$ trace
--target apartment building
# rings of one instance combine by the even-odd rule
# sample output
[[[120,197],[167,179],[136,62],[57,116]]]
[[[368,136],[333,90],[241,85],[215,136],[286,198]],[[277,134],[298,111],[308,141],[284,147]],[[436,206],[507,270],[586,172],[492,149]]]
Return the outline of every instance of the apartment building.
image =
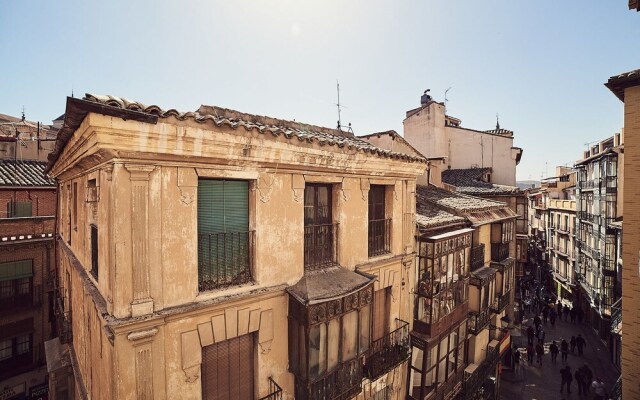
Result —
[[[55,281],[54,242],[56,202],[56,184],[44,174],[46,163],[39,161],[28,161],[0,159],[0,398],[8,399],[47,394],[44,342],[54,336],[53,313],[53,290]]]
[[[0,114],[0,159],[27,160],[36,160],[46,162],[49,154],[53,149],[59,127],[61,125],[63,116],[58,117],[50,124],[45,124],[27,120],[24,114],[20,117]]]
[[[196,112],[181,113],[116,97],[88,95],[83,99],[68,98],[64,122],[48,171],[57,180],[60,201],[58,223],[59,303],[63,336],[49,343],[47,362],[53,374],[50,398],[157,399],[280,399],[404,398],[410,353],[415,262],[415,183],[427,166],[423,156],[383,150],[346,132],[202,105]]]
[[[581,160],[576,162],[578,184],[576,198],[577,219],[576,232],[576,240],[579,252],[576,269],[576,276],[580,284],[578,294],[578,303],[585,312],[586,319],[605,341],[609,340],[611,329],[612,306],[621,296],[622,267],[619,258],[622,235],[624,164],[624,134],[620,133],[595,144],[585,151]]]
[[[410,399],[489,399],[497,394],[500,376],[500,360],[509,358],[510,345],[508,308],[512,308],[512,295],[514,284],[514,259],[510,249],[515,241],[514,226],[516,215],[506,204],[452,192],[432,186],[417,186],[418,270],[413,329],[411,334],[412,356],[408,390]]]
[[[549,261],[552,273],[553,280],[551,289],[559,299],[573,300],[577,287],[574,272],[574,266],[578,256],[575,251],[576,205],[576,200],[554,199],[550,199],[548,208],[549,214]]]
[[[617,168],[624,170],[624,176],[618,176],[617,181],[618,186],[617,195],[625,197],[616,200],[624,207],[625,232],[617,255],[622,258],[620,285],[622,290],[622,299],[612,305],[611,314],[614,337],[622,337],[620,348],[621,379],[612,394],[617,399],[640,398],[640,353],[640,337],[637,332],[640,327],[640,311],[636,305],[640,300],[640,278],[638,268],[640,249],[640,201],[640,165],[639,161],[640,127],[640,70],[636,70],[611,77],[605,85],[611,90],[614,95],[624,103],[624,126],[623,130],[625,143],[624,150],[625,157],[617,159]],[[630,0],[629,5],[631,9],[633,4],[639,10],[637,1]],[[619,141],[624,141],[621,133]]]

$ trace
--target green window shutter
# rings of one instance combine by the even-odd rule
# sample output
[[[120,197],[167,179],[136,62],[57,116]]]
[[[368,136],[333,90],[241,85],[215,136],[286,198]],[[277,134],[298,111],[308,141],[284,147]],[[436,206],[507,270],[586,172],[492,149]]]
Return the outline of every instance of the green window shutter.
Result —
[[[223,195],[224,181],[218,180],[200,180],[198,186],[198,233],[209,233],[224,232],[224,199]]]
[[[10,262],[0,263],[0,281],[11,280],[29,277],[33,276],[32,260],[21,260],[19,261],[14,261]]]
[[[224,181],[224,218],[225,232],[244,232],[248,231],[249,222],[248,217],[248,182],[244,181]]]
[[[16,205],[15,211],[16,217],[28,217],[32,216],[32,203],[30,202],[17,202]]]

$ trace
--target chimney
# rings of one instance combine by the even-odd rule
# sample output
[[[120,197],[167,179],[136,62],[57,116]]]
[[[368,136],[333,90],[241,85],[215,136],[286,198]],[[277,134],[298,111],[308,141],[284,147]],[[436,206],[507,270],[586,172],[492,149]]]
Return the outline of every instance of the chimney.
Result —
[[[421,97],[421,105],[424,106],[428,104],[432,99],[432,97],[427,93],[431,90],[429,89],[426,89]]]

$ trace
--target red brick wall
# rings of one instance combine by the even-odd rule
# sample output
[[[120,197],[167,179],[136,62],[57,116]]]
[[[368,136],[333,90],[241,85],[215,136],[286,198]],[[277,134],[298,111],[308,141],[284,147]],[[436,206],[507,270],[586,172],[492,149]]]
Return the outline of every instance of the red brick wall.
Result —
[[[0,188],[0,218],[7,218],[7,204],[12,201],[25,202],[31,202],[33,216],[51,216],[56,214],[56,192],[55,188],[47,189],[37,189],[29,188],[12,190]]]

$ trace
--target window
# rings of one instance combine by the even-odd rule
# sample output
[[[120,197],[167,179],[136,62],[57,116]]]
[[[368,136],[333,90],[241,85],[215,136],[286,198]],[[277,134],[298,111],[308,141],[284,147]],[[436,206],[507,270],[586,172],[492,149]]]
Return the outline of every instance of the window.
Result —
[[[254,399],[254,372],[255,356],[253,335],[249,334],[219,342],[202,348],[202,398],[210,400]]]
[[[309,184],[305,187],[304,220],[304,262],[305,268],[318,268],[335,262],[335,248],[334,237],[336,229],[332,223],[332,194],[330,185]]]
[[[98,272],[98,233],[98,229],[96,225],[92,224],[90,227],[91,235],[91,273],[96,280],[98,280],[99,273]]]
[[[389,333],[390,299],[390,288],[385,288],[374,292],[374,302],[373,325],[373,329],[372,336],[374,341],[380,339]]]
[[[369,203],[368,216],[368,239],[369,237],[368,251],[369,257],[372,257],[390,252],[390,237],[391,219],[385,219],[385,187],[378,185],[372,185],[369,191],[368,199]]]
[[[74,230],[78,231],[77,230],[77,220],[79,204],[78,197],[78,186],[77,182],[73,182],[73,222]]]
[[[0,341],[0,361],[3,361],[12,358],[13,354],[13,344],[11,339],[6,339],[8,340],[4,340]]]
[[[11,201],[7,203],[7,217],[10,218],[24,217],[28,217],[32,216],[32,202]]]
[[[0,306],[7,307],[15,306],[30,305],[32,300],[32,281],[33,273],[32,260],[21,260],[9,262],[0,263]]]
[[[200,291],[213,289],[219,287],[249,282],[251,279],[253,232],[249,231],[249,185],[247,181],[220,180],[201,179],[198,185],[198,279]]]

